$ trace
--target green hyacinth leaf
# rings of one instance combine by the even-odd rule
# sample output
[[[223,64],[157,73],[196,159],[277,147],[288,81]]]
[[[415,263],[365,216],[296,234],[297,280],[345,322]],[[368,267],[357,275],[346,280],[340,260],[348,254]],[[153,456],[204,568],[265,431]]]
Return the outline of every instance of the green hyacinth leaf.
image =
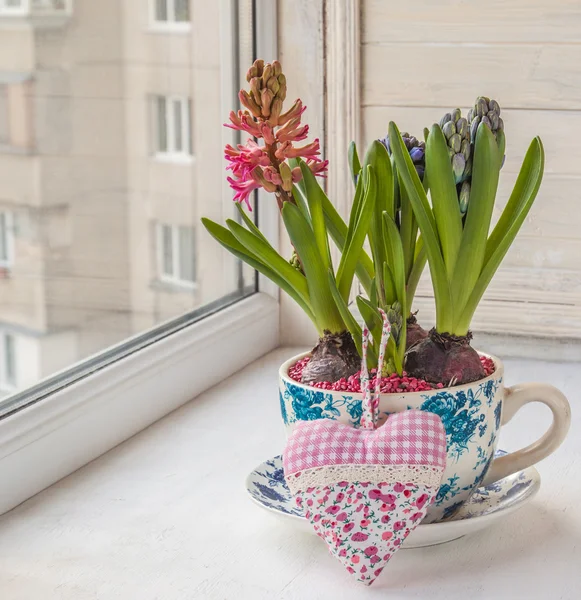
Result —
[[[391,160],[388,152],[384,144],[375,139],[370,145],[366,153],[364,160],[363,168],[369,165],[372,166],[377,182],[377,209],[380,213],[386,211],[394,218],[395,211],[394,202],[394,181]]]
[[[406,282],[403,249],[397,226],[394,221],[388,213],[384,211],[383,216],[383,236],[385,247],[385,252],[393,279],[397,301],[403,306],[406,306]]]
[[[373,337],[374,347],[377,353],[379,349],[379,343],[381,338],[383,323],[381,315],[378,311],[378,309],[362,296],[357,296],[356,301],[359,312],[368,329]],[[376,363],[373,367],[377,367]]]
[[[372,305],[377,306],[379,301],[377,287],[376,281],[377,280],[373,279],[370,290],[369,295],[369,299]]]
[[[308,287],[304,275],[295,268],[284,258],[267,242],[258,237],[238,223],[228,218],[226,223],[230,231],[238,241],[242,245],[271,269],[279,274],[304,296],[308,298]]]
[[[455,179],[452,167],[448,153],[448,149],[445,137],[439,125],[434,124],[428,137],[426,145],[426,172],[430,182],[430,193],[433,210],[447,273],[449,278],[452,276],[456,262],[462,237],[462,219],[459,208]]]
[[[349,146],[348,153],[348,159],[350,170],[354,185],[356,185],[357,181],[359,175],[361,170],[361,166],[355,142],[352,141]]]
[[[425,191],[395,123],[390,122],[389,127],[390,142],[397,168],[411,204],[421,233],[429,262],[436,304],[436,314],[438,331],[449,331],[452,324],[452,299],[435,219]]]
[[[412,270],[407,279],[406,292],[406,298],[407,304],[405,314],[409,314],[412,310],[413,301],[417,287],[427,261],[427,255],[422,236],[420,235],[417,240],[416,249],[414,257],[414,262]]]
[[[325,194],[322,199],[323,210],[329,234],[338,248],[340,252],[344,252],[348,231],[348,226]],[[356,275],[367,294],[369,294],[371,283],[375,275],[373,263],[367,252],[364,249],[361,253],[359,262],[356,269]]]
[[[487,287],[509,249],[526,218],[538,193],[542,180],[544,169],[544,149],[540,138],[536,137],[531,143],[525,157],[511,196],[487,244],[484,267],[472,292],[460,319],[459,326],[460,331],[467,331],[474,313]]]
[[[337,287],[335,278],[332,272],[329,271],[328,276],[330,289],[349,332],[352,337],[360,356],[362,356],[362,329],[361,327],[353,315],[347,304],[341,296]],[[368,347],[368,365],[371,369],[372,365],[376,364],[377,356],[372,347]]]
[[[305,193],[301,189],[300,185],[301,181],[297,184],[293,184],[292,189],[292,195],[295,202],[298,207],[303,215],[311,226],[312,228],[311,217],[306,199]]]
[[[377,200],[375,206],[375,214],[371,222],[369,230],[369,241],[374,265],[381,265],[386,260],[383,253],[381,213],[389,207],[392,212],[394,203],[393,174],[390,157],[384,145],[375,139],[370,145],[365,155],[362,170],[362,176],[365,181],[371,167],[376,178],[377,186]],[[384,290],[383,274],[380,269],[376,274],[376,280],[380,299],[383,300]]]
[[[310,302],[320,330],[328,330],[333,333],[339,333],[345,331],[345,325],[331,292],[328,277],[328,271],[320,252],[320,248],[315,240],[305,218],[297,207],[289,202],[285,202],[281,210],[284,223],[292,243],[301,261],[306,278],[309,294]]]
[[[384,262],[383,269],[384,301],[384,306],[388,306],[398,301],[398,294],[396,285],[394,275],[390,267],[387,262]]]
[[[326,225],[323,208],[323,200],[324,192],[317,181],[315,176],[309,167],[300,159],[299,164],[305,186],[307,201],[311,218],[312,229],[321,260],[326,270],[331,267],[331,258]]]
[[[350,245],[362,208],[364,196],[364,177],[359,177],[356,187],[352,205],[351,206],[349,217],[349,221],[345,245],[347,247]]]
[[[308,296],[308,292],[305,276],[295,270],[299,278],[292,278],[294,284],[290,282],[284,277],[262,261],[255,255],[241,244],[229,230],[222,226],[206,218],[202,218],[202,222],[207,231],[215,240],[232,254],[268,278],[272,281],[292,298],[302,309],[317,327],[316,320],[311,308]]]
[[[246,225],[248,229],[267,244],[272,247],[265,236],[262,233],[251,218],[248,215],[246,211],[241,205],[240,203],[236,203],[237,209],[242,219]]]
[[[487,242],[499,178],[500,164],[496,140],[489,127],[481,123],[478,128],[476,136],[470,197],[461,243],[452,282],[452,293],[455,303],[457,315],[460,316],[480,276],[484,262]],[[458,334],[454,326],[449,332]]]
[[[289,166],[292,170],[299,167],[300,169],[300,164],[299,159],[295,158],[291,158],[289,159],[288,160]],[[306,198],[306,191],[305,184],[303,179],[300,179],[296,184],[292,184],[297,186],[305,198]]]
[[[348,233],[347,240],[348,245],[343,251],[336,276],[338,289],[342,297],[347,301],[351,288],[357,265],[359,262],[364,242],[368,234],[370,223],[374,213],[375,206],[377,199],[377,192],[376,179],[374,173],[370,172],[366,178],[366,184],[364,195],[356,222],[352,224],[354,230]],[[358,189],[364,185],[359,181],[357,185]]]

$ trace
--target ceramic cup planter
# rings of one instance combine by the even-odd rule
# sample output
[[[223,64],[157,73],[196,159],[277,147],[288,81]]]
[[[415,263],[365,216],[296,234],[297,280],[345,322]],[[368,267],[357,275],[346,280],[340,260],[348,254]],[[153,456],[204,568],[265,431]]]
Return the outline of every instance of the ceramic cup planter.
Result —
[[[570,407],[564,395],[553,386],[536,383],[505,387],[503,383],[504,371],[502,361],[491,356],[496,366],[495,372],[482,380],[465,385],[428,391],[396,394],[382,394],[379,403],[380,423],[386,419],[388,414],[411,409],[430,411],[440,416],[446,429],[447,441],[447,465],[436,500],[428,511],[425,522],[433,522],[450,517],[467,501],[479,486],[492,483],[538,462],[553,452],[564,440],[570,424]],[[319,389],[293,381],[288,375],[289,368],[302,358],[304,354],[290,359],[282,365],[279,372],[281,413],[288,436],[297,421],[328,418],[359,427],[363,394]],[[525,448],[493,460],[500,428],[510,420],[520,408],[530,402],[540,402],[546,404],[552,412],[552,422],[546,433],[537,441]]]

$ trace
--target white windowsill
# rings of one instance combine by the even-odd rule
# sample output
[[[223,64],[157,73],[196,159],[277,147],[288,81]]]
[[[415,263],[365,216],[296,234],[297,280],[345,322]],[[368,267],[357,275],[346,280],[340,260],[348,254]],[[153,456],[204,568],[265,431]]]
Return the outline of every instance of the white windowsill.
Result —
[[[0,500],[0,515],[109,450],[277,346],[279,337],[279,306],[278,301],[263,293],[257,293],[139,350],[21,410],[0,420]],[[2,572],[0,568],[0,590]]]
[[[70,13],[35,13],[31,14],[15,13],[0,13],[0,30],[18,30],[34,28],[39,29],[56,29],[64,27],[71,19]]]
[[[156,161],[162,163],[179,164],[190,165],[194,163],[195,159],[193,155],[182,154],[162,153],[156,153],[151,157]]]
[[[280,453],[285,443],[278,401],[277,367],[299,349],[279,349],[226,380],[124,444],[0,518],[0,582],[3,598],[55,600],[138,600],[233,599],[243,600],[360,599],[368,593],[348,576],[319,539],[270,516],[250,501],[243,486],[246,475],[265,459]],[[580,563],[578,483],[581,473],[579,437],[571,434],[560,450],[539,465],[543,481],[540,492],[528,506],[506,518],[502,524],[447,544],[398,553],[371,589],[371,596],[459,600],[475,594],[483,598],[560,598],[571,600],[578,597],[578,572],[573,566]],[[558,365],[537,361],[507,360],[509,384],[538,378],[553,382],[573,397],[577,390],[577,365]],[[500,442],[508,451],[523,446],[543,430],[543,407],[531,407]],[[581,411],[573,414],[573,433],[581,424]]]
[[[172,292],[191,292],[195,291],[199,288],[199,284],[196,282],[192,282],[161,277],[151,282],[151,288],[158,290]]]
[[[191,22],[152,22],[149,26],[147,31],[151,33],[158,34],[187,34],[191,33]]]

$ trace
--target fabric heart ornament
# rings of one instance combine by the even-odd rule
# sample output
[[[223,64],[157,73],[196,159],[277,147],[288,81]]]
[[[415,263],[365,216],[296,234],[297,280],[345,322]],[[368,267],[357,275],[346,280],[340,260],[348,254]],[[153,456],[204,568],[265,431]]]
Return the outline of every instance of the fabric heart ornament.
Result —
[[[283,453],[284,474],[289,488],[319,537],[327,543],[330,551],[358,581],[370,586],[406,538],[421,522],[438,491],[446,462],[446,436],[440,417],[431,413],[415,410],[392,414],[380,428],[375,428],[379,392],[377,384],[373,398],[369,392],[366,353],[369,333],[364,329],[362,381],[364,392],[362,427],[358,429],[327,419],[299,422],[288,440]],[[377,371],[381,372],[384,350],[389,334],[389,323],[384,314],[384,327]]]

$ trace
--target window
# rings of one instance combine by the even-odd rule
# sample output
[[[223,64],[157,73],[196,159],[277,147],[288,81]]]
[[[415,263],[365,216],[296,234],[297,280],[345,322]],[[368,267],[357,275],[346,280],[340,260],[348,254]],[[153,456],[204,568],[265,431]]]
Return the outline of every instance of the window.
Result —
[[[72,4],[71,0],[0,0],[0,15],[14,15],[19,16],[32,14],[33,16],[40,15],[59,15],[71,13]]]
[[[40,11],[48,12],[48,11],[57,13],[70,12],[71,4],[70,0],[32,0],[32,9]]]
[[[11,139],[10,130],[9,112],[8,93],[8,89],[6,84],[0,84],[0,145],[6,145],[10,144],[10,137]]]
[[[0,268],[10,268],[13,263],[13,218],[12,213],[5,211],[0,211]]]
[[[28,0],[0,0],[0,15],[20,15],[25,14],[28,10]]]
[[[13,30],[10,35],[23,47],[32,42],[33,70],[19,77],[18,53],[6,54],[0,85],[0,138],[10,137],[9,147],[0,150],[0,276],[14,265],[14,215],[18,210],[18,269],[0,277],[0,328],[23,330],[19,352],[24,366],[19,394],[0,400],[0,417],[32,401],[48,383],[57,390],[72,373],[95,372],[92,360],[102,368],[176,330],[257,292],[256,273],[220,247],[203,231],[193,229],[203,215],[222,222],[238,214],[225,181],[223,143],[237,143],[237,132],[221,127],[236,102],[236,93],[253,56],[253,0],[219,3],[191,0],[200,19],[187,41],[152,37],[143,32],[135,7],[119,12],[119,2],[95,3],[95,11],[76,11],[74,28],[52,29],[48,47],[45,36],[29,36],[27,28]],[[183,23],[189,17],[189,2],[171,0],[154,3],[159,18]],[[17,4],[27,10],[58,10],[75,4],[58,0],[32,0]],[[108,31],[109,55],[95,79],[94,64],[102,60],[102,45],[90,42],[102,34],[102,22],[115,23]],[[143,159],[153,151],[167,166]],[[0,0],[3,6],[17,7],[15,0]],[[193,147],[201,149],[195,161],[191,160]],[[68,47],[71,53],[54,52],[57,47]],[[8,152],[18,144],[21,153]]]
[[[157,154],[167,157],[187,157],[191,155],[191,128],[190,124],[191,118],[191,102],[188,98],[172,96],[156,96],[154,100],[155,142]]]
[[[0,514],[116,445],[278,345],[279,317],[278,291],[264,285],[255,272],[214,242],[198,224],[203,215],[219,222],[239,216],[225,181],[223,145],[239,143],[239,133],[221,126],[237,101],[237,91],[256,52],[274,58],[274,47],[262,48],[254,32],[257,4],[263,16],[277,4],[269,0],[175,1],[151,4],[170,26],[188,25],[179,40],[142,31],[141,2],[103,2],[83,1],[74,13],[75,27],[51,27],[50,35],[31,35],[28,26],[10,29],[10,46],[27,48],[29,72],[23,73],[20,53],[4,53],[0,81],[0,137],[9,138],[9,144],[0,146],[0,479],[9,482],[9,494],[0,494]],[[77,3],[48,0],[10,1],[10,5],[52,19],[61,6],[76,8]],[[278,213],[274,204],[263,202],[254,211],[271,240],[278,239]],[[3,276],[14,262],[16,214],[18,218],[18,268]],[[35,474],[28,478],[14,478],[19,471]],[[195,24],[188,21],[190,7],[196,14]],[[7,0],[0,0],[0,11],[8,6]],[[163,160],[150,161],[152,152]]]
[[[188,27],[190,22],[190,17],[189,0],[152,0],[153,15],[153,19],[156,24],[162,24],[168,26]]]
[[[13,391],[16,387],[16,366],[15,343],[15,339],[13,335],[5,332],[0,332],[0,393]]]
[[[192,286],[196,281],[195,266],[194,228],[189,226],[182,226],[163,224],[158,224],[158,251],[159,279],[165,282],[188,286]]]

